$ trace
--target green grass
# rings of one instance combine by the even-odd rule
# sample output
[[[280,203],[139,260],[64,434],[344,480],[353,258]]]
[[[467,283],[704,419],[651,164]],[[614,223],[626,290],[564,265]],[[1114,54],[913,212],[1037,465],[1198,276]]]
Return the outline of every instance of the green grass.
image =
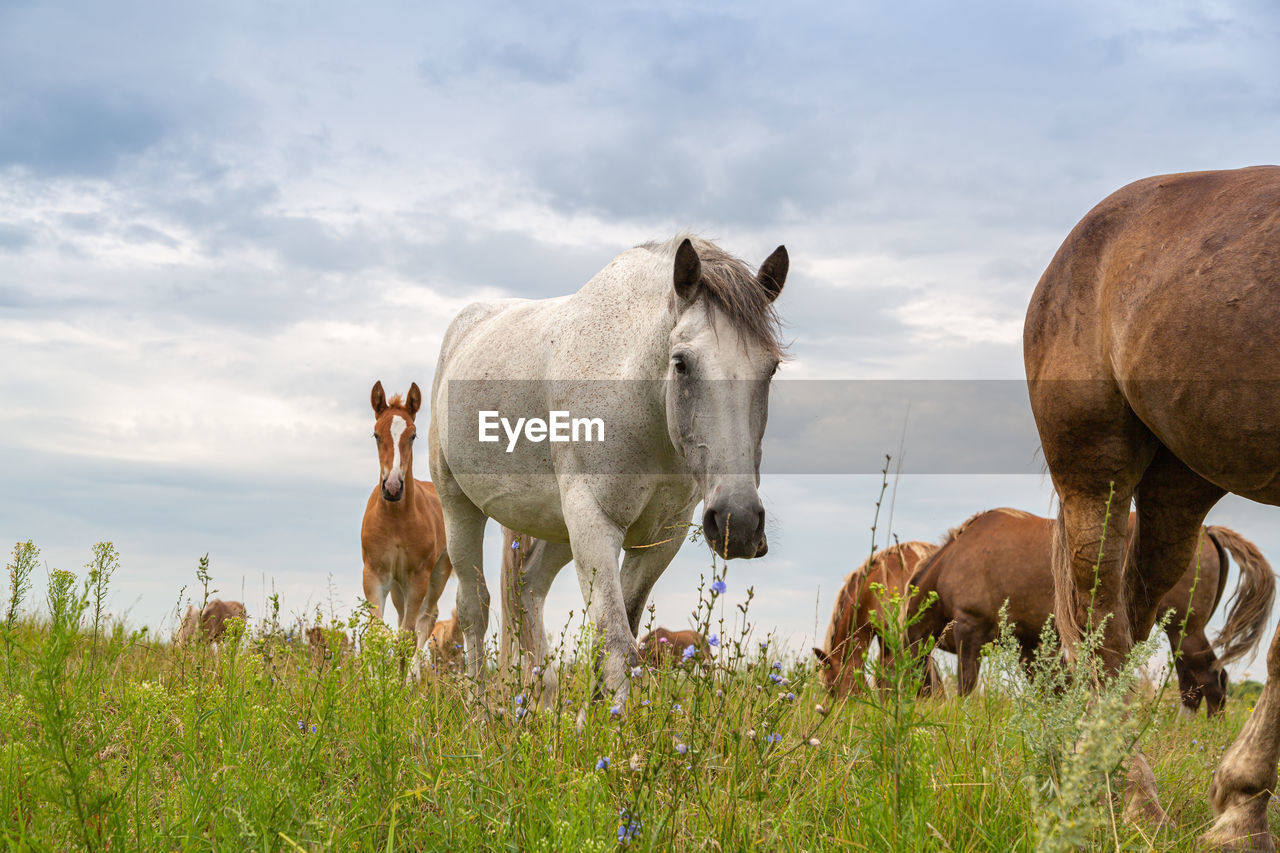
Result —
[[[360,657],[328,655],[317,663],[272,614],[260,623],[241,627],[216,651],[201,642],[182,647],[101,620],[101,604],[118,559],[110,545],[99,545],[83,580],[55,571],[38,608],[26,599],[35,553],[19,545],[9,569],[13,593],[0,634],[0,837],[10,849],[515,850],[1031,850],[1072,837],[1049,812],[1079,816],[1090,847],[1191,850],[1212,818],[1205,798],[1210,773],[1249,710],[1234,698],[1223,721],[1179,719],[1172,694],[1118,709],[1103,702],[1073,713],[1063,698],[1021,682],[992,660],[982,689],[965,700],[916,700],[916,669],[895,671],[890,689],[832,705],[806,660],[780,660],[745,630],[727,637],[723,613],[749,609],[749,595],[704,591],[697,621],[721,640],[717,665],[637,675],[625,715],[590,701],[594,679],[590,654],[561,656],[559,709],[533,713],[535,701],[494,671],[489,680],[493,713],[482,723],[459,676],[430,677],[418,686],[404,683],[394,640],[370,633]],[[1120,733],[1119,716],[1136,718],[1173,825],[1154,837],[1117,819],[1118,798],[1104,794],[1065,802],[1051,785],[1070,775],[1048,767],[1049,744],[1073,743],[1088,716]],[[589,717],[581,735],[573,723],[584,705]],[[1108,765],[1116,756],[1100,748],[1094,757]]]

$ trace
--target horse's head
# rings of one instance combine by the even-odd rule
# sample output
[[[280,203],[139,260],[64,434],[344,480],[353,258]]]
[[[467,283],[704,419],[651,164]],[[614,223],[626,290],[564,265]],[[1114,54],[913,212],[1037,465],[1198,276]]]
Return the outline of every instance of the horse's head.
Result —
[[[372,387],[371,404],[375,414],[375,426],[373,435],[377,444],[382,495],[385,500],[395,502],[403,497],[406,485],[412,478],[412,446],[416,437],[415,416],[421,405],[421,392],[416,383],[412,384],[407,396],[403,401],[398,395],[387,400],[380,380]]]
[[[687,238],[675,251],[672,306],[677,316],[670,340],[666,403],[669,435],[703,492],[703,531],[709,547],[726,558],[752,558],[766,554],[765,511],[758,492],[762,440],[766,425],[770,382],[782,358],[773,303],[783,287],[789,266],[786,248],[779,246],[754,275],[740,262],[707,243],[700,243],[704,258]]]

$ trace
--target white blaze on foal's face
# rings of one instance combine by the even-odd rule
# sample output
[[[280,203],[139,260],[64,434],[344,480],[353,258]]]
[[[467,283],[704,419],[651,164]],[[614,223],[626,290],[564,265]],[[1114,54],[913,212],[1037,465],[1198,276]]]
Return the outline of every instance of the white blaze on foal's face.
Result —
[[[388,446],[380,452],[383,497],[393,501],[400,499],[408,476],[408,463],[411,452],[411,445],[414,435],[411,422],[401,415],[397,414],[392,416],[387,428]]]

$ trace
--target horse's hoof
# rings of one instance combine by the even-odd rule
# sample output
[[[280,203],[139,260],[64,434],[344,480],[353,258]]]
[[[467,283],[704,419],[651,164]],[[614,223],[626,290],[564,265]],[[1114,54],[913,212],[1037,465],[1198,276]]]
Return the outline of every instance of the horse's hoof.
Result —
[[[1124,797],[1124,820],[1131,822],[1139,822],[1148,824],[1158,828],[1168,821],[1167,814],[1160,804],[1154,776],[1144,755],[1139,752],[1131,757]]]
[[[1212,828],[1201,836],[1200,840],[1206,849],[1221,851],[1230,851],[1242,853],[1274,853],[1276,846],[1264,819],[1260,826],[1255,824],[1250,827],[1241,826],[1223,814]]]

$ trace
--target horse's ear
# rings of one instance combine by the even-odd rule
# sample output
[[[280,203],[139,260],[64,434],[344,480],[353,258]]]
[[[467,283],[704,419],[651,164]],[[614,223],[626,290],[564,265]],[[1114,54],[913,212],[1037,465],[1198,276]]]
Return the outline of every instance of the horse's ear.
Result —
[[[825,651],[816,647],[812,649],[815,656],[823,667],[829,667],[831,664],[831,660]]]
[[[674,263],[673,282],[676,293],[684,301],[692,301],[696,295],[701,276],[701,262],[689,238],[685,238],[677,249]]]
[[[422,400],[421,392],[418,385],[414,382],[412,383],[407,396],[406,407],[411,416],[415,416],[420,408]]]
[[[789,267],[789,257],[785,246],[779,246],[761,265],[757,274],[757,280],[764,288],[771,302],[777,298],[784,286]]]
[[[377,381],[373,387],[371,393],[371,404],[376,416],[380,416],[387,408],[385,393],[381,382]]]

